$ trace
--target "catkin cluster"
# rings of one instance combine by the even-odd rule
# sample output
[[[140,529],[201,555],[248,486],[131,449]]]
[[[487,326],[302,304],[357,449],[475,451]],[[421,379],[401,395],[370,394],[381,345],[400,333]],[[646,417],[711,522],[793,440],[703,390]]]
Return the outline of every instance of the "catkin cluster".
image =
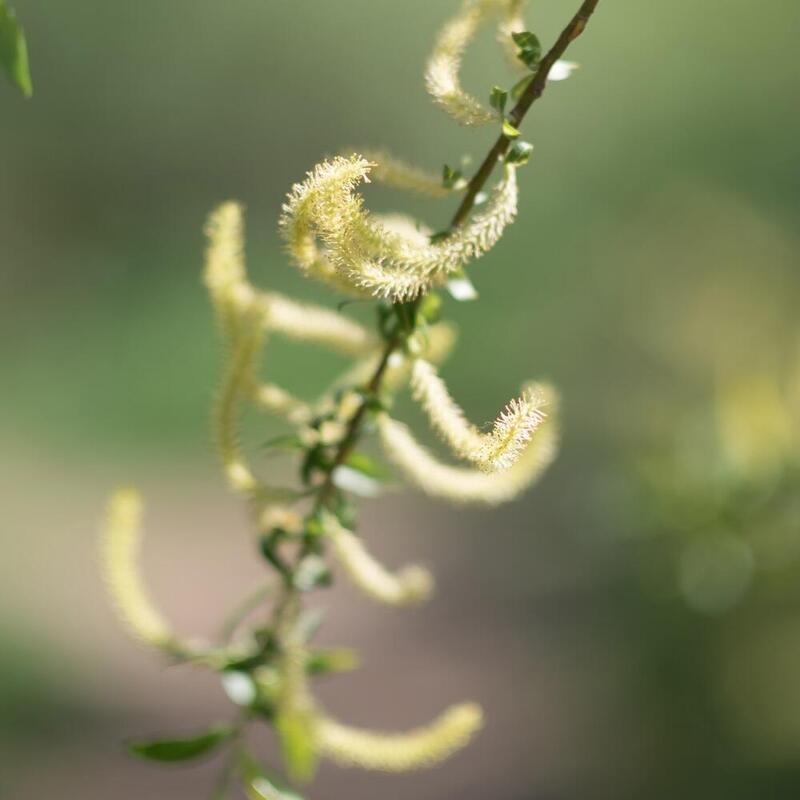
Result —
[[[412,564],[393,571],[377,561],[358,532],[352,496],[376,494],[389,468],[370,461],[357,447],[364,434],[375,433],[387,460],[409,484],[429,495],[461,504],[493,505],[512,500],[537,480],[554,458],[557,448],[557,396],[549,385],[527,381],[487,427],[471,423],[447,387],[440,371],[457,338],[454,327],[441,319],[441,300],[435,291],[466,280],[466,269],[495,245],[517,213],[519,159],[508,158],[485,202],[466,222],[434,236],[426,224],[401,214],[383,215],[368,212],[358,187],[372,179],[397,189],[443,198],[461,195],[467,182],[446,172],[443,181],[382,151],[369,150],[323,160],[289,191],[278,225],[290,259],[305,276],[322,282],[341,295],[374,298],[379,322],[376,332],[330,308],[302,303],[251,284],[245,267],[243,208],[236,202],[224,202],[208,217],[205,280],[225,353],[223,376],[214,409],[214,437],[228,485],[248,503],[262,554],[274,569],[275,583],[262,610],[268,618],[251,631],[215,646],[189,642],[173,632],[150,598],[138,570],[141,502],[134,489],[119,490],[110,501],[103,538],[103,557],[109,588],[122,618],[136,636],[177,659],[205,665],[220,672],[227,692],[242,710],[229,735],[238,739],[238,771],[253,797],[267,783],[281,797],[276,783],[254,768],[252,757],[241,762],[243,724],[262,719],[276,730],[289,779],[309,779],[320,756],[367,769],[403,771],[435,764],[466,744],[481,725],[482,711],[472,702],[451,707],[428,725],[402,734],[356,729],[333,719],[313,695],[312,676],[354,667],[355,659],[345,651],[317,649],[311,642],[316,625],[302,605],[303,593],[329,583],[331,558],[351,584],[373,601],[393,606],[419,605],[431,596],[434,580],[426,568]],[[427,66],[425,84],[437,105],[462,124],[503,123],[502,109],[486,107],[460,86],[459,71],[465,48],[481,26],[495,20],[500,41],[514,58],[514,34],[524,30],[520,0],[471,0],[442,28]],[[314,400],[300,399],[290,389],[261,378],[262,355],[271,338],[280,336],[329,349],[352,359],[352,365]],[[297,487],[275,487],[264,481],[240,436],[241,418],[248,408],[280,419],[287,432],[275,446],[290,450],[297,458],[299,478]],[[392,410],[395,396],[407,389],[454,460],[444,460],[433,453]]]

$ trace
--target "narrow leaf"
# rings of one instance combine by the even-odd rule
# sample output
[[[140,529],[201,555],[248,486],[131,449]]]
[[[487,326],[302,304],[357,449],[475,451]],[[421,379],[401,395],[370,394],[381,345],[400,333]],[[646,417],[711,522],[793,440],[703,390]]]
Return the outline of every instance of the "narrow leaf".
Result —
[[[542,56],[542,46],[537,36],[530,31],[512,32],[512,38],[519,48],[517,56],[523,63],[531,69],[535,71]]]
[[[146,740],[130,742],[127,746],[130,752],[145,759],[163,762],[177,762],[195,758],[208,753],[233,735],[233,728],[228,725],[217,725],[200,735],[189,738]]]
[[[500,115],[503,114],[506,104],[508,96],[508,92],[500,87],[494,86],[490,95],[490,103],[491,107],[497,110]]]
[[[28,98],[32,96],[33,89],[28,60],[27,46],[23,31],[16,18],[14,11],[6,5],[5,0],[0,0],[0,65],[5,69],[14,85]]]
[[[520,134],[520,131],[512,124],[505,118],[502,125],[502,131],[505,136],[511,139],[517,138]]]

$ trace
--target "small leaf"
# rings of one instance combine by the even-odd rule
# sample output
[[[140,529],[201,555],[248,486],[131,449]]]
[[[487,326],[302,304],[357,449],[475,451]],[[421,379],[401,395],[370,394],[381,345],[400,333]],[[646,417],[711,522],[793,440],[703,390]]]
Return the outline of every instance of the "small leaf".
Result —
[[[519,99],[535,76],[531,74],[524,77],[515,84],[510,91],[511,96],[515,100]]]
[[[419,306],[419,315],[426,323],[434,323],[438,321],[441,315],[442,301],[441,296],[432,291],[423,296]]]
[[[353,452],[347,458],[344,463],[348,466],[358,471],[367,476],[380,481],[388,481],[392,476],[388,469],[366,454],[359,452]]]
[[[531,143],[518,139],[512,143],[506,155],[505,160],[506,164],[523,165],[528,161],[534,147]]]
[[[222,724],[213,727],[206,732],[197,736],[189,738],[171,739],[145,740],[130,742],[127,746],[130,752],[145,759],[163,762],[177,762],[198,757],[209,752],[233,735],[234,729],[229,725]]]
[[[308,656],[306,663],[306,669],[309,674],[317,675],[342,672],[354,670],[360,666],[360,660],[357,653],[353,650],[348,648],[330,648],[311,651]]]
[[[505,118],[502,125],[502,131],[505,136],[511,139],[517,138],[520,134],[520,131],[512,124]]]
[[[28,61],[27,46],[23,31],[16,18],[14,11],[6,5],[5,0],[0,0],[0,64],[7,72],[12,82],[22,93],[27,99],[33,95],[33,89]]]
[[[462,180],[463,176],[460,170],[455,170],[446,164],[443,166],[442,181],[442,185],[446,188],[451,189],[456,187]]]
[[[262,444],[262,449],[271,449],[284,451],[288,451],[304,449],[304,446],[300,438],[294,434],[283,434],[269,439]]]
[[[490,96],[490,103],[491,107],[497,110],[500,115],[503,114],[506,104],[508,96],[508,92],[497,86],[493,86]]]
[[[530,31],[512,32],[512,38],[519,48],[517,57],[532,70],[536,70],[542,55],[542,46],[537,36]]]

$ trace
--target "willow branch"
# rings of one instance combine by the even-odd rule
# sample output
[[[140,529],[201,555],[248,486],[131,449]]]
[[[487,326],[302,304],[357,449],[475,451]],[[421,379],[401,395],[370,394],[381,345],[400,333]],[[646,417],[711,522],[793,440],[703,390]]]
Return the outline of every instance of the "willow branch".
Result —
[[[532,105],[543,95],[551,68],[564,54],[571,43],[581,35],[600,0],[584,0],[579,9],[561,33],[555,43],[540,61],[536,72],[515,106],[509,113],[509,121],[517,129]],[[333,470],[347,459],[359,439],[361,426],[367,409],[370,395],[379,391],[390,357],[402,343],[402,337],[393,337],[387,343],[380,361],[367,387],[367,396],[349,421],[345,434],[333,459],[331,467],[319,491],[317,505],[322,506],[326,504],[333,490]],[[464,196],[446,231],[452,232],[463,224],[473,210],[478,193],[482,190],[494,169],[509,149],[512,139],[503,133],[499,137],[470,181]]]

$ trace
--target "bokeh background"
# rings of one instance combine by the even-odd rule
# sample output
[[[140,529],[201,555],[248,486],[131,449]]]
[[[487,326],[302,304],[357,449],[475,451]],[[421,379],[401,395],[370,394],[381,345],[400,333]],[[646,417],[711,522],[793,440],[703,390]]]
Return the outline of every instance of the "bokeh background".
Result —
[[[490,419],[523,378],[547,377],[564,393],[563,450],[546,479],[520,502],[493,512],[454,510],[398,491],[364,508],[363,529],[373,548],[393,565],[414,557],[432,564],[440,579],[436,601],[423,610],[396,614],[368,605],[340,585],[322,601],[331,607],[322,640],[361,648],[365,665],[320,689],[326,704],[348,722],[389,727],[415,726],[462,696],[481,700],[489,724],[470,749],[430,773],[393,777],[323,768],[311,798],[483,799],[796,798],[800,789],[800,326],[800,125],[797,0],[675,0],[671,3],[607,0],[570,55],[583,66],[569,81],[552,86],[523,127],[537,149],[522,175],[521,219],[472,273],[481,302],[445,305],[463,335],[444,374],[473,419]],[[23,800],[49,796],[76,798],[206,797],[220,763],[168,770],[126,757],[121,742],[130,735],[191,731],[229,713],[219,683],[205,674],[170,667],[126,639],[108,607],[96,564],[96,529],[107,492],[120,481],[138,484],[149,501],[145,565],[154,594],[182,630],[205,633],[264,575],[239,506],[222,485],[209,443],[208,408],[216,380],[217,349],[200,280],[203,217],[218,200],[239,197],[248,207],[250,268],[256,282],[306,298],[336,302],[297,276],[281,252],[275,223],[283,195],[320,157],[360,143],[379,144],[433,169],[486,151],[493,133],[461,130],[428,103],[420,76],[434,32],[456,2],[340,0],[168,0],[49,3],[15,0],[28,36],[37,95],[27,103],[0,81],[0,588],[0,798]],[[314,350],[285,346],[271,352],[272,375],[311,395],[339,365]],[[478,93],[511,80],[488,34],[468,56],[465,81]],[[549,43],[578,3],[539,0],[527,19]],[[453,209],[369,190],[372,208],[410,208],[440,226]]]

